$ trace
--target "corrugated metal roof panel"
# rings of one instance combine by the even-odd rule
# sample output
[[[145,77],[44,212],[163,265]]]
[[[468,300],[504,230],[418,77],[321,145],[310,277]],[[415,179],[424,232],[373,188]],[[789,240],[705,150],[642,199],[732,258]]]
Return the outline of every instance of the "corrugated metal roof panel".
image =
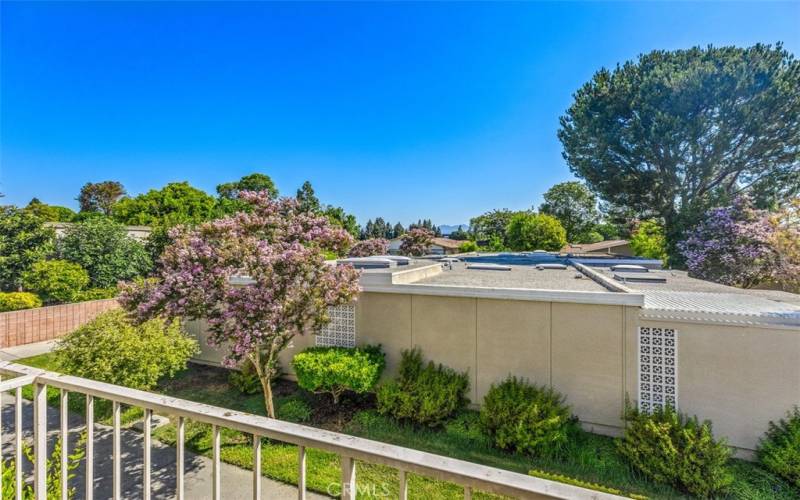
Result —
[[[771,300],[760,297],[737,294],[696,292],[656,291],[645,291],[645,304],[642,312],[644,316],[652,315],[663,316],[663,313],[678,313],[682,318],[705,320],[714,320],[718,319],[727,322],[737,322],[751,324],[778,324],[794,326],[800,326],[800,307],[795,305]]]

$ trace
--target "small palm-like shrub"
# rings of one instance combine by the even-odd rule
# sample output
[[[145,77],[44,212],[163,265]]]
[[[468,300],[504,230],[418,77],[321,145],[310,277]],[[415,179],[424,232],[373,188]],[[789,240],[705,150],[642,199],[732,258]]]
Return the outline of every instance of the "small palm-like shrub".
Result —
[[[564,403],[565,398],[552,388],[536,385],[519,378],[510,376],[501,383],[492,386],[485,397],[480,413],[481,424],[484,430],[491,438],[496,446],[502,449],[513,450],[533,455],[555,455],[562,452],[569,439],[570,433],[576,429],[576,421],[571,415],[569,407]]]
[[[800,407],[796,407],[777,423],[770,422],[768,431],[760,443],[758,451],[759,462],[768,470],[782,477],[795,486],[800,489]]]
[[[89,284],[89,275],[80,265],[63,260],[38,261],[23,276],[23,284],[26,289],[36,292],[46,303],[59,303],[75,301],[78,294]]]
[[[122,310],[116,309],[104,313],[62,338],[55,350],[59,369],[69,374],[143,390],[150,389],[164,376],[171,376],[185,367],[189,359],[197,350],[197,342],[184,334],[178,321],[166,322],[160,319],[153,319],[138,325],[132,324]]]
[[[32,293],[24,292],[0,292],[0,312],[4,312],[34,308],[42,306],[42,301],[38,296]]]
[[[733,481],[733,477],[727,465],[731,452],[725,441],[714,439],[710,421],[699,422],[696,417],[687,418],[670,407],[648,414],[629,406],[625,412],[626,427],[624,436],[617,442],[619,452],[626,458],[632,467],[654,481],[670,484],[699,497],[711,497],[724,492]]]
[[[253,395],[259,393],[262,389],[261,383],[257,373],[252,363],[247,359],[239,368],[238,370],[231,370],[228,376],[228,380],[229,384],[242,394],[249,395]]]
[[[437,427],[442,425],[457,412],[466,407],[469,401],[466,397],[466,393],[469,388],[469,380],[466,372],[458,372],[441,364],[435,365],[432,361],[424,365],[421,351],[417,348],[403,351],[398,378],[381,386],[377,393],[377,405],[379,413],[403,420],[430,427]]]
[[[375,387],[385,366],[384,354],[378,346],[369,346],[362,348],[324,347],[311,347],[294,356],[292,363],[299,386],[309,391],[317,393],[328,393],[332,395],[334,403],[338,404],[340,396],[348,390],[358,393],[368,392]]]

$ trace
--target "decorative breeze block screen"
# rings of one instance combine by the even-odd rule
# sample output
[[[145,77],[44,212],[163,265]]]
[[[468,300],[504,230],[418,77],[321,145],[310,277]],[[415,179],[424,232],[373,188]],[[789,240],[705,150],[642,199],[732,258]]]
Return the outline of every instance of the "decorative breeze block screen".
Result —
[[[329,308],[329,315],[331,320],[316,337],[316,346],[322,346],[355,347],[356,343],[355,320],[355,305],[343,305]]]
[[[663,409],[666,404],[678,410],[677,355],[677,333],[675,329],[664,328],[640,327],[638,336],[639,342],[639,410],[647,412],[659,409]]]

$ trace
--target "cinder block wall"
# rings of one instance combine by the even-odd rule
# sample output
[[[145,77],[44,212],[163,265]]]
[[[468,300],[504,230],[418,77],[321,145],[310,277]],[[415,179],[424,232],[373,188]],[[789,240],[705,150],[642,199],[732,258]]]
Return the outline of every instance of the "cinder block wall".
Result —
[[[356,336],[358,344],[381,344],[387,356],[386,378],[395,376],[403,349],[419,346],[426,358],[470,373],[470,398],[478,406],[491,385],[511,374],[552,386],[563,393],[586,429],[613,436],[622,433],[622,415],[626,395],[635,404],[638,396],[639,374],[639,326],[676,329],[678,337],[678,404],[680,411],[713,421],[716,436],[723,436],[747,459],[770,422],[779,418],[794,405],[800,405],[800,329],[744,327],[683,322],[640,321],[638,307],[535,301],[507,300],[368,292],[360,294],[356,310]],[[291,358],[314,342],[314,335],[297,336],[281,356],[282,367],[291,375]],[[203,351],[198,358],[202,362],[218,363],[222,355],[206,345],[202,323],[193,323],[189,329],[200,338]]]
[[[0,313],[0,348],[4,348],[55,339],[72,331],[93,319],[103,312],[120,306],[115,299],[99,300],[66,304],[16,311]]]

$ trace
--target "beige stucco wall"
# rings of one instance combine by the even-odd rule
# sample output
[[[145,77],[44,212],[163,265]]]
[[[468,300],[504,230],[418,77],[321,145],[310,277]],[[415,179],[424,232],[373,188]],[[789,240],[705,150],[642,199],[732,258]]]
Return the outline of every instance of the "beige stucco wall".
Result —
[[[426,358],[469,373],[471,386],[469,396],[473,404],[479,404],[492,384],[499,382],[509,375],[525,377],[536,383],[552,385],[565,394],[580,419],[600,432],[609,432],[619,427],[623,401],[623,306],[554,303],[539,301],[506,300],[383,293],[362,293],[359,299],[357,310],[357,338],[359,344],[382,344],[387,354],[387,376],[394,376],[402,349],[419,345]]]
[[[754,450],[769,421],[779,418],[794,405],[800,405],[800,332],[796,329],[762,328],[665,321],[642,321],[639,307],[522,300],[508,300],[369,292],[360,294],[356,309],[357,343],[382,345],[387,357],[386,378],[396,375],[402,350],[418,345],[426,358],[469,373],[471,402],[479,404],[491,385],[511,374],[554,387],[566,396],[568,403],[587,429],[616,436],[622,428],[621,416],[626,395],[635,403],[638,392],[638,326],[675,328],[678,332],[678,402],[680,411],[713,421],[716,436],[725,436],[731,445],[744,450]],[[297,336],[281,356],[282,367],[291,375],[291,357],[314,343],[314,335]],[[202,326],[197,323],[188,326],[200,338],[202,351],[199,361],[218,363],[222,356],[205,344]]]
[[[756,449],[759,438],[767,428],[769,421],[781,418],[793,405],[800,405],[800,331],[793,329],[761,328],[749,326],[716,325],[682,322],[642,321],[642,326],[675,328],[678,332],[678,404],[681,411],[713,422],[715,435],[727,437],[732,446],[749,450]]]

